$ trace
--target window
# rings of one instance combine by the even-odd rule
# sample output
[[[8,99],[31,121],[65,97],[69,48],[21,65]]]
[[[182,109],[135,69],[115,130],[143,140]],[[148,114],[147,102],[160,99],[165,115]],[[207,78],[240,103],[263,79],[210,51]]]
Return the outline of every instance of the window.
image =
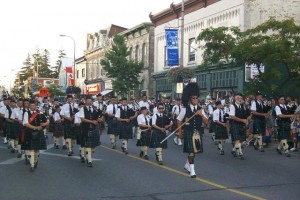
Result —
[[[146,45],[145,42],[142,46],[142,53],[141,58],[143,63],[144,62],[145,63],[146,49]]]
[[[82,77],[85,77],[85,69],[82,69]]]
[[[139,61],[139,46],[137,45],[135,49],[135,60],[136,62]]]
[[[191,38],[190,40],[189,38],[189,62],[195,61],[195,55],[196,47],[196,43],[195,38]]]
[[[168,66],[167,57],[167,48],[165,45],[164,50],[164,66]]]
[[[76,73],[76,77],[78,80],[79,76],[79,70],[77,70]]]

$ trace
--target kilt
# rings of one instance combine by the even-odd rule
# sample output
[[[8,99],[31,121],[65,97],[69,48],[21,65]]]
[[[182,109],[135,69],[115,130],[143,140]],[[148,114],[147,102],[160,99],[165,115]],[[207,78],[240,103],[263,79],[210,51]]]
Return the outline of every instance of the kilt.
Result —
[[[32,134],[31,136],[32,131],[26,130],[26,137],[25,141],[22,145],[22,150],[47,150],[46,139],[44,135],[43,131],[39,131],[38,138],[34,140],[32,138]]]
[[[53,136],[57,138],[64,136],[64,127],[63,123],[55,123],[54,125],[54,129]]]
[[[150,144],[151,134],[151,130],[149,129],[150,130],[142,131],[141,133],[141,137],[138,141],[137,139],[137,144],[135,145],[140,146],[148,146],[149,148]]]
[[[237,140],[244,141],[246,140],[246,125],[243,123],[241,123],[233,121],[231,122],[230,131],[232,138],[232,140],[233,142]]]
[[[278,136],[277,134],[278,140],[286,139],[290,140],[291,136],[289,135],[291,135],[290,128],[290,122],[285,122],[277,120],[277,126]]]
[[[100,145],[100,137],[99,130],[100,129],[96,128],[93,130],[83,132],[83,137],[82,141],[79,142],[81,142],[81,146],[84,147],[91,148],[95,148],[95,147]]]
[[[173,119],[172,122],[173,120],[173,125],[171,127],[171,132],[175,131],[178,127],[177,123],[177,119]]]
[[[15,139],[19,139],[21,135],[22,131],[23,125],[22,126],[19,122],[15,122],[15,127],[14,125],[15,131]]]
[[[183,140],[184,138],[183,147],[183,152],[186,153],[195,153],[194,150],[193,142],[192,138],[194,133],[194,130],[189,129],[185,128],[183,130]],[[204,129],[203,132],[201,129],[200,135],[201,141],[202,141],[202,137]],[[202,142],[202,150],[203,149],[203,142]],[[201,152],[202,154],[203,150]]]
[[[212,117],[210,117],[209,120],[209,133],[213,133],[215,130],[215,124],[217,123],[214,122]]]
[[[16,122],[10,123],[11,122],[7,122],[5,128],[6,128],[7,138],[10,139],[17,139],[19,137],[19,133],[16,133],[16,126],[17,126]]]
[[[69,138],[75,140],[76,138],[76,136],[74,132],[74,124],[66,120],[64,123],[64,138],[67,139]]]
[[[266,120],[256,119],[254,119],[253,122],[253,134],[262,134],[260,135],[265,136],[266,124]]]
[[[53,118],[54,117],[50,117],[49,122],[49,132],[52,132],[52,134],[55,130],[55,122]]]
[[[215,128],[215,139],[218,140],[224,140],[228,138],[227,128],[221,125],[216,123]]]
[[[119,135],[119,139],[132,139],[133,133],[132,126],[131,126],[127,128],[127,126],[128,124],[123,122],[119,122],[118,125],[118,129],[119,129],[118,131]]]
[[[152,129],[151,134],[150,142],[150,146],[148,147],[153,148],[162,148],[166,149],[167,147],[167,140],[161,144],[160,142],[164,139],[165,139],[166,135],[166,133],[164,132],[162,132],[156,129]]]
[[[108,128],[107,133],[110,134],[119,135],[119,133],[118,122],[116,118],[115,119],[108,117],[107,122],[108,124]]]

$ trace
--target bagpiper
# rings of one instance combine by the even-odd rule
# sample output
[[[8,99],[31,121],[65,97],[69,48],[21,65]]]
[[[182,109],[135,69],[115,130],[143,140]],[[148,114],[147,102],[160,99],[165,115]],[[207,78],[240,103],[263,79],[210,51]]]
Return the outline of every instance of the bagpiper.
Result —
[[[118,124],[117,119],[115,116],[116,112],[118,108],[115,95],[112,97],[111,98],[110,103],[107,107],[107,118],[108,128],[107,132],[110,137],[111,145],[112,145],[112,149],[115,149],[116,147],[116,142],[119,135]]]
[[[183,90],[182,99],[182,103],[184,107],[182,109],[178,117],[177,116],[179,131],[179,135],[181,138],[183,133],[184,144],[183,145],[183,152],[188,154],[187,163],[183,166],[190,174],[191,179],[196,177],[195,169],[194,160],[196,153],[203,153],[202,136],[204,133],[204,124],[208,125],[208,119],[203,109],[198,105],[200,92],[199,87],[197,83],[189,83]],[[182,129],[183,122],[185,123]]]
[[[47,149],[46,142],[46,138],[44,137],[43,130],[47,126],[49,125],[49,122],[44,114],[39,112],[36,108],[35,102],[34,101],[30,101],[30,107],[29,111],[24,113],[23,125],[26,127],[26,140],[25,142],[26,150],[28,150],[28,157],[30,164],[30,171],[33,172],[35,168],[37,168],[38,163],[39,151],[39,150],[43,150]]]
[[[172,119],[173,123],[172,127],[172,131],[174,131],[178,128],[177,123],[177,118],[179,114],[181,111],[182,107],[181,102],[181,98],[176,98],[175,100],[175,104],[172,109]],[[181,138],[178,137],[178,130],[176,134],[175,132],[174,143],[177,144],[175,145],[182,146],[182,143]]]
[[[289,153],[288,149],[289,145],[288,144],[288,140],[290,140],[290,130],[291,118],[295,118],[297,116],[293,114],[289,114],[289,112],[287,107],[285,104],[285,97],[281,95],[278,99],[278,105],[276,105],[275,109],[276,113],[276,117],[278,136],[278,140],[280,141],[278,146],[276,149],[279,154],[285,153],[284,154],[288,157],[292,156]]]
[[[215,124],[215,140],[218,141],[218,145],[219,153],[220,155],[224,155],[224,151],[223,147],[225,142],[228,137],[226,120],[226,116],[223,109],[222,110],[223,105],[222,105],[221,101],[216,101],[216,103],[215,104],[217,109],[213,111],[213,120]]]
[[[104,115],[106,111],[107,107],[107,105],[103,99],[103,97],[101,93],[100,93],[96,95],[97,99],[97,100],[93,102],[93,106],[98,109],[98,111],[102,113],[102,115]],[[99,129],[100,139],[103,131],[104,131],[105,127],[105,120],[104,120],[100,122],[98,126]],[[100,143],[101,145],[101,140]]]
[[[150,144],[151,130],[151,126],[150,119],[147,114],[148,114],[149,110],[145,107],[141,107],[143,108],[140,108],[141,113],[137,118],[138,125],[137,144],[135,145],[140,146],[141,152],[140,150],[140,155],[141,159],[142,157],[146,159],[146,160],[150,159],[148,157],[148,149]]]

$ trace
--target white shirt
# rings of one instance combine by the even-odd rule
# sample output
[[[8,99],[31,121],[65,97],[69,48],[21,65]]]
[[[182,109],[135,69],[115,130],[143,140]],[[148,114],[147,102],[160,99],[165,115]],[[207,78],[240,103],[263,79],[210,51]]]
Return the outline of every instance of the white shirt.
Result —
[[[29,123],[28,112],[25,112],[24,115],[23,121],[23,125],[25,125]],[[33,113],[36,111],[31,111],[31,110],[29,111]]]
[[[16,119],[21,120],[22,120],[23,108],[16,107],[15,109],[14,107],[15,117]]]
[[[138,115],[137,119],[138,125],[146,125],[146,119],[148,123],[149,126],[150,124],[150,120],[146,114],[146,116],[143,114],[139,114],[141,115]]]
[[[220,110],[221,112],[221,119],[223,123],[224,121],[224,113],[222,109],[216,109],[213,113],[213,120],[214,122],[219,121],[219,116],[220,118],[219,114],[220,116]]]
[[[62,119],[59,113],[57,112],[55,112],[53,116],[53,118],[55,122],[61,119]]]
[[[229,115],[231,116],[235,116],[235,108],[233,104],[230,105],[230,110]],[[241,106],[241,105],[236,103],[237,107]]]
[[[213,107],[210,103],[208,106],[208,112],[210,116],[213,116],[213,111],[214,113]]]
[[[252,101],[251,104],[251,109],[250,107],[251,111],[256,111],[257,110],[256,105],[256,101]],[[257,101],[262,107],[263,105],[264,104],[260,101]]]
[[[287,107],[284,105],[281,104],[280,105],[276,105],[275,110],[277,116],[282,114],[280,107],[285,108],[287,110]],[[279,106],[281,106],[279,107]]]
[[[152,103],[147,100],[146,102],[142,101],[141,101],[138,103],[140,108],[142,107],[146,107],[149,111],[149,107],[151,104]]]
[[[159,112],[158,111],[157,105],[153,110],[153,115],[155,115]]]
[[[7,108],[4,115],[4,117],[8,119],[8,118],[10,119],[17,119],[16,118],[15,112],[14,108],[11,108],[12,113],[11,114],[10,118],[9,117],[9,110]]]
[[[107,104],[103,101],[99,103],[100,102],[96,101],[94,103],[93,101],[93,106],[94,106],[98,109],[103,110],[103,106]]]
[[[65,104],[62,106],[60,114],[63,116],[68,117],[70,117],[70,107],[69,106],[71,105],[73,111],[74,109],[73,104],[67,104],[69,103]]]
[[[116,118],[120,118],[121,116],[121,110],[122,109],[118,108],[116,113],[115,116]],[[125,111],[126,111],[130,108],[129,107],[125,106],[126,107],[122,106],[120,107]]]
[[[163,116],[163,113],[157,113],[153,115],[152,118],[152,125],[155,125],[156,124],[157,116],[158,115],[159,116]]]
[[[186,114],[186,109],[184,106],[181,110],[181,111],[178,117],[177,116],[177,120],[182,121],[183,121]],[[208,118],[205,113],[204,109],[202,109],[202,115],[206,118]],[[191,110],[193,111],[194,109],[195,106],[197,111],[197,106],[190,105]]]
[[[0,103],[0,107],[1,109],[4,105],[5,106],[3,101],[1,101]]]
[[[176,106],[173,106],[172,110],[172,114],[179,115],[180,111],[179,113],[179,109],[181,112],[182,106],[181,105],[177,106],[179,105],[174,105]]]
[[[75,114],[74,123],[76,124],[80,124],[82,122],[81,119],[81,114],[83,114],[79,112],[84,109],[80,109],[80,111]]]
[[[7,110],[6,106],[4,106],[0,108],[0,114],[5,115],[6,110]]]
[[[107,112],[108,114],[113,114],[113,104],[111,104],[107,106]],[[115,108],[115,112],[117,112],[118,109],[117,104],[114,105]],[[116,113],[115,114],[116,114]]]

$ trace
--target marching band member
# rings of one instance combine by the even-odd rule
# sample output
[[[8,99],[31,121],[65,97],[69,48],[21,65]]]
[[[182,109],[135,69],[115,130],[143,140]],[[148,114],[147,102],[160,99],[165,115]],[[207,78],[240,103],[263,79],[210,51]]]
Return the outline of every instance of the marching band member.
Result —
[[[246,137],[246,125],[248,124],[249,118],[250,116],[245,107],[245,105],[242,105],[243,99],[242,95],[240,94],[236,94],[235,96],[235,100],[233,104],[231,104],[230,109],[231,127],[230,131],[232,136],[232,141],[234,142],[234,146],[232,152],[231,152],[235,158],[236,157],[238,156],[241,160],[244,160],[244,155],[243,155],[241,147],[242,147],[242,142],[245,141]]]
[[[55,149],[59,149],[59,141],[60,139],[65,140],[63,139],[64,135],[64,121],[65,119],[60,115],[61,111],[61,109],[59,105],[55,105],[55,112],[52,117],[53,117],[54,122],[54,124],[55,122],[53,135],[54,139],[54,147]]]
[[[180,113],[182,108],[181,104],[181,100],[180,98],[176,98],[175,100],[175,104],[172,109],[172,118],[173,120],[172,131],[176,130],[178,126],[177,125],[177,118]],[[180,138],[178,137],[178,133],[179,132],[175,133],[174,143],[179,146],[182,146],[182,142]]]
[[[163,114],[164,110],[164,105],[163,103],[159,103],[157,106],[158,110],[158,113],[152,116],[152,128],[153,126],[151,137],[150,148],[155,148],[156,150],[156,159],[160,166],[161,165],[163,164],[163,149],[166,149],[167,147],[167,141],[163,142],[162,144],[160,143],[166,136],[166,130],[170,128],[172,126],[172,122],[167,116]]]
[[[224,155],[223,144],[224,146],[225,141],[228,137],[226,120],[224,110],[223,112],[222,106],[223,108],[221,101],[217,101],[215,105],[216,105],[217,109],[213,111],[213,120],[215,124],[215,140],[219,141],[218,143],[218,147],[220,155]]]
[[[284,96],[280,95],[278,99],[278,105],[276,105],[275,109],[277,118],[276,121],[277,123],[278,139],[280,142],[277,148],[276,149],[279,154],[283,154],[282,153],[286,154],[287,158],[288,157],[292,156],[289,154],[288,147],[289,147],[288,143],[287,143],[290,138],[290,126],[291,122],[290,118],[294,118],[296,116],[293,114],[289,114],[288,108],[287,107],[284,102],[285,102],[285,100]]]
[[[30,171],[33,172],[35,168],[37,168],[39,154],[39,150],[46,149],[47,149],[46,142],[46,138],[44,137],[43,130],[49,123],[49,122],[44,114],[38,112],[40,111],[36,110],[36,106],[34,101],[30,101],[30,107],[29,111],[24,113],[24,117],[23,124],[26,128],[26,142],[25,140],[26,147],[28,151],[28,157],[30,164]]]
[[[84,138],[82,132],[82,126],[81,115],[82,113],[80,112],[83,108],[85,105],[85,103],[84,102],[80,102],[78,106],[79,106],[79,112],[76,113],[74,119],[74,127],[75,134],[77,138],[77,145],[81,145],[80,146],[79,150],[80,154],[81,163],[84,163],[86,158],[85,157],[85,153],[86,151],[84,145]],[[99,136],[100,138],[100,134],[99,132]],[[98,111],[99,113],[99,108]],[[99,142],[100,144],[100,139]]]
[[[127,98],[123,98],[121,102],[122,105],[119,107],[117,111],[115,116],[117,119],[119,123],[118,122],[119,132],[119,138],[122,139],[122,151],[126,154],[128,154],[128,139],[132,139],[133,134],[132,133],[133,119],[136,118],[137,115],[138,114],[131,109],[130,110],[127,104]]]
[[[92,98],[88,96],[86,99],[86,106],[81,109],[79,114],[82,122],[81,127],[82,125],[82,132],[83,138],[81,142],[81,146],[85,148],[86,155],[86,159],[88,164],[88,167],[92,167],[92,153],[96,152],[95,151],[95,148],[100,145],[100,138],[98,127],[98,123],[103,120],[103,117],[101,112],[100,114],[96,108],[92,106]]]
[[[6,144],[8,143],[7,136],[6,125],[7,123],[5,119],[5,114],[7,111],[10,104],[10,102],[11,98],[5,97],[3,99],[4,105],[5,106],[1,107],[0,112],[0,117],[3,121],[3,143]]]
[[[19,119],[23,126],[22,127],[21,135],[20,138],[21,150],[25,152],[25,163],[26,165],[29,164],[29,160],[28,157],[29,159],[28,155],[29,157],[29,152],[27,148],[26,137],[27,136],[26,131],[27,128],[25,127],[23,123],[24,119],[24,117],[25,113],[29,111],[30,104],[29,103],[29,99],[25,98],[23,101],[23,105],[22,116],[20,116],[21,118]]]
[[[108,128],[107,133],[110,137],[110,140],[112,145],[112,149],[115,149],[116,147],[116,141],[119,134],[118,129],[118,123],[116,118],[115,115],[118,109],[116,102],[116,98],[114,95],[111,99],[110,103],[107,107],[107,111],[108,119],[107,117]]]
[[[264,135],[265,137],[266,131],[266,118],[267,118],[269,114],[266,106],[263,104],[262,99],[262,95],[259,91],[256,96],[256,100],[252,101],[251,105],[251,109],[253,122],[253,133],[255,138],[254,147],[254,148],[259,150],[260,152],[264,152],[263,147],[263,143],[262,139]]]
[[[73,99],[72,95],[67,95],[67,103],[62,106],[61,113],[60,113],[63,118],[65,119],[64,122],[64,136],[66,143],[68,151],[68,156],[72,156],[73,154],[72,145],[73,147],[73,140],[77,139],[76,138],[76,134],[75,136],[73,129],[74,123],[74,117],[76,110],[74,102],[73,104]]]
[[[216,98],[211,98],[211,100],[207,107],[209,116],[209,133],[212,133],[212,139],[215,143],[215,124],[213,120],[213,114],[216,109]]]
[[[15,153],[16,151],[15,141],[16,142],[17,142],[18,136],[15,131],[15,122],[17,122],[16,118],[16,114],[14,108],[16,103],[14,99],[11,99],[9,106],[7,106],[7,109],[5,113],[6,127],[5,125],[6,129],[7,137],[9,141],[9,148],[11,148],[11,153]]]
[[[150,143],[151,131],[151,127],[150,120],[147,115],[148,111],[149,112],[146,107],[142,107],[141,109],[140,107],[141,114],[137,116],[138,127],[139,125],[138,129],[137,142],[137,146],[141,146],[140,157],[144,157],[147,161],[149,159],[148,156],[148,150]]]
[[[141,98],[141,102],[140,100],[138,104],[140,108],[142,107],[146,107],[149,111],[151,103],[151,101],[150,103],[147,99],[147,95],[145,94],[143,94]]]
[[[200,94],[199,87],[197,83],[189,83],[183,90],[182,99],[183,107],[178,117],[177,118],[178,122],[178,126],[181,127],[183,123],[187,122],[186,123],[183,128],[179,128],[179,137],[181,138],[183,133],[184,141],[183,152],[188,154],[188,158],[186,163],[184,167],[190,174],[191,179],[196,177],[194,162],[195,154],[199,152],[203,152],[202,140],[202,136],[204,133],[204,129],[203,124],[208,124],[208,119],[203,109],[198,105],[199,101],[198,99]],[[192,118],[193,114],[195,116]],[[197,138],[197,140],[194,139]]]
[[[44,113],[47,118],[49,119],[50,117],[50,113],[52,109],[52,105],[51,105],[47,96],[46,95],[43,99],[42,103],[40,105],[39,110]],[[46,138],[46,139],[48,138],[47,133],[47,129],[44,129],[44,135]]]
[[[20,138],[23,126],[22,120],[23,116],[23,99],[21,98],[19,98],[17,102],[17,105],[15,109],[14,108],[16,120],[15,123],[15,136],[16,134],[15,144],[18,154],[17,158],[21,158],[22,154],[21,149],[21,143]]]

